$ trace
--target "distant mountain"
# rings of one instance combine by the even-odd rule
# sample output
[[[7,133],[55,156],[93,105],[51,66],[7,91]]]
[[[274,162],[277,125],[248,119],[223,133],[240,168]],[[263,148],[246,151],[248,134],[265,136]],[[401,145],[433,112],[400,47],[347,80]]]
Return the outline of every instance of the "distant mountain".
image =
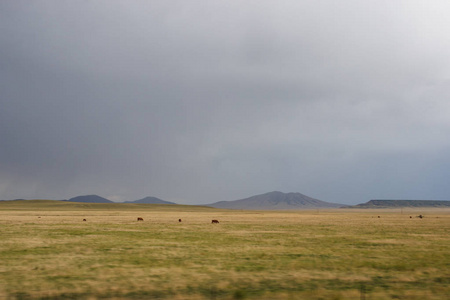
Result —
[[[12,200],[0,200],[1,201],[22,201],[27,199],[14,199]]]
[[[145,197],[145,198],[133,201],[126,201],[123,203],[136,203],[153,204],[175,204],[177,203],[167,201],[154,197]]]
[[[96,203],[114,203],[114,202],[102,197],[95,195],[87,195],[83,196],[78,196],[65,201],[73,202],[77,202]]]
[[[407,207],[450,207],[450,201],[438,200],[371,200],[366,203],[356,205],[348,207],[352,208],[384,208]]]
[[[277,191],[262,194],[239,200],[231,201],[222,201],[205,205],[211,207],[229,209],[258,210],[287,210],[304,209],[327,208],[336,208],[344,206],[340,204],[326,202],[306,196],[300,193],[285,193]]]

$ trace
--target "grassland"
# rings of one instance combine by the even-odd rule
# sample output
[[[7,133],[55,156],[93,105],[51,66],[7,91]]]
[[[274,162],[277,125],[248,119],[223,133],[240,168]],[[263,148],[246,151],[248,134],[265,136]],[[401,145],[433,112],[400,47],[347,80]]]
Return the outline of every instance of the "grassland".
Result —
[[[94,204],[47,201],[0,201],[0,299],[450,299],[450,209],[427,210],[419,209],[374,210],[316,210],[289,212],[249,211],[235,211],[189,206],[130,204]],[[218,219],[221,224],[211,224],[211,219]],[[137,222],[136,217],[142,217],[145,221]],[[415,218],[419,214],[425,215],[423,219]]]

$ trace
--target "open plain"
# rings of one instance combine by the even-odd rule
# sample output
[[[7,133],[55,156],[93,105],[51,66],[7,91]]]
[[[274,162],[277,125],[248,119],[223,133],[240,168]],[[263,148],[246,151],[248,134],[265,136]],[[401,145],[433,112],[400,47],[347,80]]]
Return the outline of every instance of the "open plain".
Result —
[[[450,209],[344,209],[289,211],[235,211],[193,206],[134,204],[96,204],[38,200],[0,202],[0,299],[450,299]],[[218,219],[220,224],[211,224],[212,219]]]

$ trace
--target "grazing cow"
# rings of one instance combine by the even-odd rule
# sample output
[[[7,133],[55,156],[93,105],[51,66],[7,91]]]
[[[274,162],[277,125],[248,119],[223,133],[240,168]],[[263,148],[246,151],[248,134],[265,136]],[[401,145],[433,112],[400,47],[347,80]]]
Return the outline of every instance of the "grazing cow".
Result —
[[[412,216],[409,217],[412,218]]]
[[[377,217],[380,218],[380,216]]]
[[[83,221],[86,221],[86,219],[83,219]]]
[[[138,216],[137,221],[143,221],[143,218],[139,217]]]
[[[422,219],[424,216],[422,215],[417,216]]]
[[[219,223],[219,221],[217,220],[212,220],[212,223]]]
[[[182,220],[180,219],[177,221],[182,222]]]

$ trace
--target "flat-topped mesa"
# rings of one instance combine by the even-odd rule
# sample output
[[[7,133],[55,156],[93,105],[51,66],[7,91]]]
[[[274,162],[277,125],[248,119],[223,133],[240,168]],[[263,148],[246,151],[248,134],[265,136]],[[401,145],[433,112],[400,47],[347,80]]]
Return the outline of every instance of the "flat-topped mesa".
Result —
[[[406,207],[450,207],[450,201],[446,200],[388,200],[374,199],[376,200],[371,200],[366,203],[356,205],[351,207],[358,208],[383,208]]]

